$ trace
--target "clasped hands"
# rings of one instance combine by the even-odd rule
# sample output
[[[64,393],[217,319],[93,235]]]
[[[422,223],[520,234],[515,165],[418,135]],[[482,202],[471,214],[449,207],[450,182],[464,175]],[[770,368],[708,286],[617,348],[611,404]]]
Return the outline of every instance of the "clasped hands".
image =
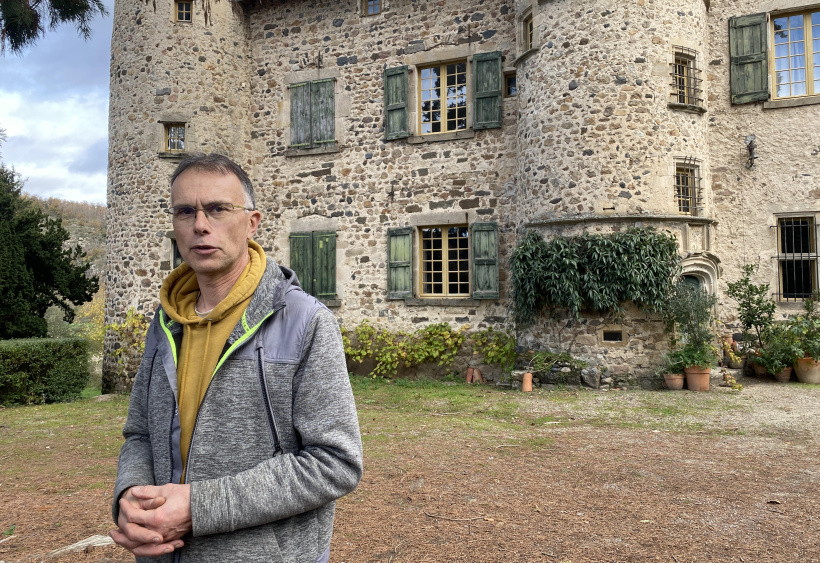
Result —
[[[110,535],[115,542],[140,557],[154,557],[170,553],[184,545],[181,538],[192,529],[190,501],[190,485],[168,484],[161,486],[137,486],[127,489],[122,495],[119,501],[120,510],[116,529],[110,530]]]

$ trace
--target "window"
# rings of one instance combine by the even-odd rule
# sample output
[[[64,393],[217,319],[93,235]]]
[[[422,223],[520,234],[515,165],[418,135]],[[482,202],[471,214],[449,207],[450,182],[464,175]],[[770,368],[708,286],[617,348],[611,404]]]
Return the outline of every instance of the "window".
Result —
[[[313,231],[307,232],[290,233],[290,266],[296,273],[302,287],[306,292],[320,299],[336,299],[336,231]]]
[[[517,81],[515,72],[509,74],[505,74],[504,78],[505,80],[505,89],[504,96],[507,97],[517,96]]]
[[[697,65],[697,51],[683,47],[674,46],[674,56],[671,68],[671,93],[670,106],[677,108],[684,106],[694,109],[701,108],[703,104],[701,84],[701,72]]]
[[[463,61],[420,69],[419,93],[420,105],[419,117],[421,134],[440,133],[467,129],[467,105],[466,101],[467,91],[467,62]]]
[[[164,147],[169,152],[185,152],[185,123],[165,123],[165,142]]]
[[[770,72],[773,91],[770,96],[775,100],[798,99],[788,105],[800,105],[814,102],[810,100],[801,103],[800,99],[820,95],[820,10],[816,9],[783,14],[776,14],[767,19],[767,13],[729,18],[730,73],[732,104],[739,104],[769,100]]]
[[[416,294],[424,298],[449,297],[453,298],[471,297],[475,299],[498,299],[499,293],[497,247],[497,225],[493,223],[474,223],[470,225],[442,225],[388,229],[389,242],[388,253],[389,264],[388,283],[388,299],[410,298]],[[416,264],[420,279],[418,288],[413,285],[413,257],[414,235],[419,241],[416,257]]]
[[[191,22],[191,15],[192,3],[190,2],[177,1],[175,4],[176,21],[181,22]]]
[[[435,295],[442,296],[464,296],[470,294],[469,273],[469,263],[468,230],[467,226],[448,226],[444,227],[426,227],[420,229],[421,237],[421,296],[428,296]]]
[[[802,96],[820,94],[820,11],[799,13],[772,17],[774,78],[773,83],[774,88],[773,97],[778,98]]]
[[[782,300],[794,300],[810,297],[817,288],[817,236],[816,223],[814,217],[784,217],[778,219],[777,227],[778,261],[778,294]]]
[[[695,159],[687,157],[687,158],[676,161],[675,166],[674,184],[675,192],[675,203],[678,213],[684,215],[697,216],[701,214],[702,210],[701,182],[699,162]]]
[[[501,127],[503,86],[502,59],[500,52],[476,53],[471,61],[465,60],[420,67],[416,75],[417,104],[412,110],[418,114],[411,117],[411,109],[408,105],[408,97],[410,69],[406,66],[384,69],[385,139],[389,140],[409,137],[411,133],[409,123],[415,120],[417,135],[428,135],[455,133],[471,128],[475,130]],[[472,96],[473,106],[472,116],[467,113],[467,95]],[[472,84],[472,90],[467,89]]]
[[[522,20],[522,41],[523,51],[525,52],[533,48],[534,44],[534,36],[533,34],[534,30],[532,13],[528,13]]]
[[[376,15],[380,13],[382,8],[381,5],[381,0],[363,0],[363,10],[364,14],[368,16],[372,15]]]
[[[323,147],[336,142],[335,135],[335,79],[329,78],[320,80],[305,82],[289,85],[291,113],[290,134],[290,148],[299,149]]]

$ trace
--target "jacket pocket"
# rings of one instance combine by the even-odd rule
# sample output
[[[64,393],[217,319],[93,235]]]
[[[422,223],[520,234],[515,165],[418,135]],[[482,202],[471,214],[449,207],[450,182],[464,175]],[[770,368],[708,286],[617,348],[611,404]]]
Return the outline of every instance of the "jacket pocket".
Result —
[[[231,533],[217,534],[193,538],[189,537],[185,538],[186,546],[182,551],[181,563],[224,563],[228,561],[235,561],[245,563],[282,563],[294,561],[284,558],[275,533],[273,529],[276,525],[272,524],[237,530]]]

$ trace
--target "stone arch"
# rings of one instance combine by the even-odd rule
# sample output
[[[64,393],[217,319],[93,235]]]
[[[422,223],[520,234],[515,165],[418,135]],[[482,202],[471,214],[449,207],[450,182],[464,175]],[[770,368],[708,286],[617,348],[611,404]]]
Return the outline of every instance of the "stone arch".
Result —
[[[681,276],[686,277],[691,277],[697,280],[700,286],[706,290],[709,294],[716,294],[717,290],[717,282],[720,272],[719,265],[720,261],[714,254],[706,252],[706,253],[691,254],[685,257],[681,262],[682,269]]]

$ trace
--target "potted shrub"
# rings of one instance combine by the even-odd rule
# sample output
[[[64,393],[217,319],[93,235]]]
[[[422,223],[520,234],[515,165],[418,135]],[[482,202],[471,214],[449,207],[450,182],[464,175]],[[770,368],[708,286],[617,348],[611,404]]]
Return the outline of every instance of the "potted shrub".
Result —
[[[683,365],[672,358],[671,354],[667,354],[665,363],[658,369],[657,374],[663,377],[663,386],[668,389],[673,390],[681,390],[684,384],[685,378]]]
[[[820,384],[820,345],[820,310],[818,310],[818,300],[820,300],[820,293],[815,293],[812,297],[804,300],[804,314],[792,318],[789,322],[789,328],[798,342],[803,352],[802,357],[795,362],[795,371],[799,381],[805,383]]]
[[[743,266],[743,274],[740,280],[728,283],[727,295],[738,303],[738,316],[742,325],[743,333],[744,347],[758,348],[762,346],[762,334],[774,321],[774,315],[776,308],[776,303],[769,295],[769,284],[753,284],[750,279],[757,269],[757,265],[748,264]]]
[[[670,354],[671,360],[682,365],[686,375],[687,387],[691,390],[699,390],[708,391],[711,366],[715,364],[717,349],[712,345],[713,336],[711,331],[712,313],[717,298],[699,287],[680,279],[672,288],[671,293],[667,301],[664,312],[667,328],[671,335],[671,343],[673,350]]]
[[[796,333],[787,325],[783,323],[775,323],[766,328],[762,336],[765,344],[759,351],[758,361],[766,368],[768,372],[773,374],[776,380],[782,382],[787,382],[791,379],[792,366],[798,359],[803,357],[804,353],[798,341]]]

